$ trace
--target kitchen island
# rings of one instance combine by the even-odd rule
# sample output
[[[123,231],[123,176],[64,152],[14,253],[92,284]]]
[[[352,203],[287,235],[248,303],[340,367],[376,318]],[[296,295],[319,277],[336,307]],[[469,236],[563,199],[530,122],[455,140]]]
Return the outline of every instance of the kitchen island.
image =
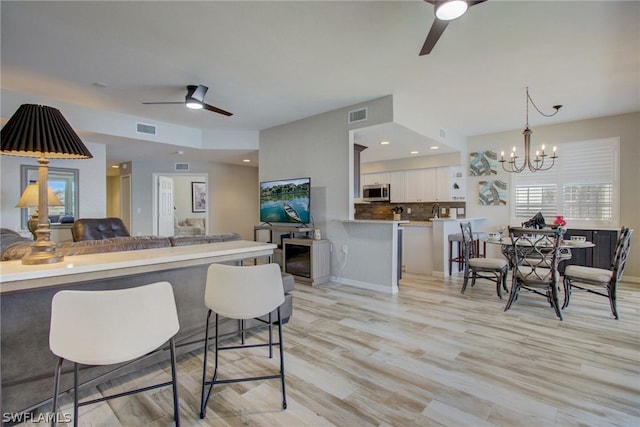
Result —
[[[51,398],[56,359],[49,349],[48,340],[52,297],[62,289],[86,290],[100,290],[117,289],[139,286],[159,281],[169,281],[173,286],[181,329],[176,336],[176,346],[179,354],[200,348],[207,311],[203,298],[207,269],[210,264],[222,262],[237,263],[245,259],[270,258],[276,245],[249,241],[231,241],[208,244],[71,256],[66,257],[62,263],[41,265],[22,265],[20,260],[0,262],[1,343],[2,411],[15,413],[37,407]],[[83,367],[80,374],[81,383],[90,382],[97,378],[104,379],[101,375],[116,376],[147,366],[160,360],[156,354],[130,366],[123,367],[117,372],[112,372],[110,367]],[[63,369],[62,390],[71,386],[71,364],[65,364]],[[286,296],[283,315],[287,320],[291,313],[291,296]],[[228,333],[238,322],[227,322]]]

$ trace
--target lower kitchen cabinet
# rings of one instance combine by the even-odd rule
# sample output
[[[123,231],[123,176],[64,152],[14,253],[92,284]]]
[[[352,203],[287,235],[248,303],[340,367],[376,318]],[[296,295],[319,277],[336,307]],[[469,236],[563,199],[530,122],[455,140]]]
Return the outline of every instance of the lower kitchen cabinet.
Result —
[[[573,236],[584,236],[587,241],[591,241],[596,245],[592,248],[576,249],[572,250],[572,258],[561,263],[559,267],[560,272],[563,273],[567,265],[577,265],[607,269],[611,267],[618,235],[618,230],[597,230],[575,229],[567,229],[564,235],[564,240],[568,240]]]
[[[405,224],[403,235],[403,270],[412,274],[432,275],[433,267],[433,232],[432,227],[411,225]]]

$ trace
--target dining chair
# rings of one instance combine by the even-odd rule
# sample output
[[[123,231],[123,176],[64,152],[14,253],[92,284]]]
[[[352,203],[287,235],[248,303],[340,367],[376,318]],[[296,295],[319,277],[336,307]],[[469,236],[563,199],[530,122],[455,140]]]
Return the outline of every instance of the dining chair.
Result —
[[[466,291],[469,279],[471,276],[471,287],[475,287],[476,279],[479,278],[486,279],[496,283],[496,289],[498,296],[502,299],[501,285],[508,293],[507,281],[508,265],[506,258],[493,258],[479,257],[477,254],[477,246],[470,221],[465,223],[460,223],[463,246],[464,268],[464,279],[461,291],[462,294]]]
[[[74,426],[78,425],[78,408],[83,406],[171,385],[173,390],[174,419],[176,426],[180,425],[174,336],[180,328],[172,286],[169,282],[157,282],[152,284],[124,289],[97,291],[82,291],[64,290],[55,294],[52,301],[49,342],[51,351],[59,358],[55,373],[53,401],[53,413],[56,414],[62,365],[64,360],[73,362],[74,418]],[[134,361],[161,349],[169,342],[171,369],[171,381],[165,382],[86,401],[79,402],[79,365],[111,365]],[[57,419],[54,415],[51,422],[54,426]]]
[[[518,227],[509,227],[512,249],[513,275],[511,291],[509,299],[504,310],[507,311],[517,299],[521,290],[526,290],[545,297],[560,320],[563,320],[559,299],[560,276],[558,270],[558,264],[560,260],[560,247],[564,230],[560,228],[552,229],[530,229]]]
[[[280,307],[285,301],[283,281],[279,265],[274,263],[248,266],[234,266],[212,263],[207,272],[204,302],[208,309],[206,321],[200,412],[201,420],[205,417],[207,404],[215,384],[219,384],[276,379],[280,379],[282,391],[282,409],[287,409],[285,381],[284,353]],[[273,357],[272,347],[278,345],[280,359],[278,372],[272,374],[234,378],[219,378],[219,352],[225,350],[237,350],[261,347],[269,347],[269,358]],[[220,345],[219,322],[220,317],[239,320],[241,327],[238,333],[242,339],[239,345]],[[268,326],[268,341],[251,344],[245,343],[245,327],[252,318],[259,324]],[[214,337],[214,370],[211,379],[207,381],[207,360],[210,339],[209,332],[211,314],[215,314]],[[275,311],[278,330],[278,343],[273,342],[272,331]]]
[[[608,298],[612,314],[615,319],[619,319],[619,314],[617,308],[616,299],[617,284],[622,278],[625,266],[630,251],[631,235],[634,230],[623,226],[618,237],[614,254],[614,258],[610,269],[604,269],[574,265],[567,266],[564,273],[564,298],[563,309],[569,305],[571,294],[574,289],[600,295]]]

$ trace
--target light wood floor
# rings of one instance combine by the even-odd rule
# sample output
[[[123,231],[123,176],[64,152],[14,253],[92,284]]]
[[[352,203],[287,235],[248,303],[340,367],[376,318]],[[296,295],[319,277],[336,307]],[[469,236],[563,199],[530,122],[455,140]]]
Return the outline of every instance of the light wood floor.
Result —
[[[640,287],[624,282],[619,292],[620,321],[612,319],[606,298],[576,293],[561,322],[541,296],[522,293],[509,312],[502,312],[506,300],[498,300],[493,283],[481,281],[462,296],[459,276],[447,280],[408,275],[401,281],[400,294],[393,296],[331,284],[313,288],[297,283],[294,301],[294,315],[285,329],[288,410],[281,412],[279,381],[218,386],[213,392],[205,421],[198,418],[202,355],[199,351],[178,359],[182,423],[187,426],[618,426],[640,426]],[[171,389],[166,388],[81,409],[81,425],[102,426],[163,426],[172,424]],[[169,378],[167,364],[93,388],[96,395],[118,391],[129,383],[142,384],[151,378]],[[250,356],[252,369],[277,367],[277,356],[270,360],[262,353]],[[224,352],[228,372],[247,366],[247,359]],[[63,410],[71,413],[66,395]]]

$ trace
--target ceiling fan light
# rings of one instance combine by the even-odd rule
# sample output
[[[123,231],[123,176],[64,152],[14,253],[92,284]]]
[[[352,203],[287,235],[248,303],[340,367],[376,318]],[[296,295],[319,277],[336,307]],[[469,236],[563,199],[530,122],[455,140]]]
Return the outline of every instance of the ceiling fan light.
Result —
[[[451,1],[446,1],[437,5],[435,11],[436,17],[441,20],[446,20],[446,21],[455,19],[461,16],[465,13],[468,8],[467,2],[462,0],[449,0]]]
[[[185,102],[185,104],[187,108],[194,109],[203,109],[203,107],[202,103],[192,100],[190,100]]]

